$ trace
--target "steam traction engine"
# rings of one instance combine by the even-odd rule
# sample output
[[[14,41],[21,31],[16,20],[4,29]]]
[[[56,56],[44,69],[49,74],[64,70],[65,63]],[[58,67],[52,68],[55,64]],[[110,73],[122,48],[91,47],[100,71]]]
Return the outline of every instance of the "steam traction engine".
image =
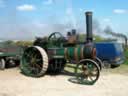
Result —
[[[82,42],[85,44],[79,45],[77,41],[76,43],[77,38],[78,37],[74,35],[76,31],[72,31],[72,33],[68,32],[67,37],[67,39],[66,39],[58,32],[53,33],[47,38],[37,38],[34,43],[33,46],[26,49],[23,54],[20,67],[21,67],[21,71],[25,74],[29,76],[35,77],[39,77],[45,75],[46,72],[57,74],[61,72],[64,69],[65,65],[67,62],[72,63],[72,62],[76,64],[77,64],[77,66],[75,70],[78,81],[85,82],[93,83],[97,81],[99,77],[101,65],[97,60],[96,57],[96,50],[93,44],[92,27],[92,12],[86,12],[86,16],[87,34],[86,42]]]

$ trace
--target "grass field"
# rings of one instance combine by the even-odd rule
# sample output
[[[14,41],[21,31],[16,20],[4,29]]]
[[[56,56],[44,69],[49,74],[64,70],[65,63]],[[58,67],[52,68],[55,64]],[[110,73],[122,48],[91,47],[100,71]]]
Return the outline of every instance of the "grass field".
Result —
[[[128,66],[128,48],[125,53],[126,61],[125,59],[125,64],[127,64]]]

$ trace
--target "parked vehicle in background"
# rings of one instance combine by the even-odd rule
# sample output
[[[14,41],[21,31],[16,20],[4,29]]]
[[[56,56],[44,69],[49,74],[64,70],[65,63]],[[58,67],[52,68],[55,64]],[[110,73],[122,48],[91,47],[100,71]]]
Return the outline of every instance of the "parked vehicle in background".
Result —
[[[107,64],[108,67],[109,65],[113,68],[114,67],[116,67],[123,63],[125,61],[124,50],[122,44],[115,42],[97,42],[99,43],[95,43],[95,44],[97,51],[97,57],[101,59],[105,64]]]
[[[23,51],[23,47],[19,46],[16,46],[15,44],[4,42],[0,42],[0,69],[4,69],[6,67],[12,67],[17,65],[15,64],[19,64],[20,60],[20,57]]]

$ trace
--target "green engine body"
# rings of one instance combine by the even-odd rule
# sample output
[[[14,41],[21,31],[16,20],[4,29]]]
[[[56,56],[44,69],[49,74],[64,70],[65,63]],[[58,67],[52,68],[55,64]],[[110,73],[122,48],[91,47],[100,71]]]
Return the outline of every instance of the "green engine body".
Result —
[[[68,61],[76,61],[76,62],[82,59],[91,58],[93,59],[95,55],[94,51],[96,50],[90,47],[80,46],[75,46],[77,47],[73,47],[59,48],[48,48],[47,51],[49,58],[63,58],[67,60]]]
[[[27,75],[35,77],[39,77],[43,75],[47,72],[52,73],[54,74],[59,73],[64,69],[66,62],[78,64],[80,61],[86,59],[86,61],[82,61],[83,65],[82,70],[85,71],[86,67],[85,65],[90,64],[92,65],[90,66],[95,66],[95,67],[98,71],[96,72],[99,72],[99,69],[94,61],[96,57],[96,49],[92,41],[92,39],[91,26],[89,26],[89,22],[91,25],[91,13],[89,12],[87,17],[87,19],[89,15],[88,25],[87,28],[89,29],[87,34],[88,38],[87,38],[86,42],[82,42],[82,44],[79,44],[77,41],[77,35],[75,35],[75,31],[72,32],[72,34],[68,33],[67,39],[60,34],[59,32],[55,32],[51,34],[48,38],[36,38],[36,39],[33,44],[34,45],[30,47],[25,50],[23,54],[20,67],[23,73]],[[98,74],[96,78],[98,78],[99,75]],[[91,67],[90,69],[92,70]],[[89,32],[90,30],[90,34]],[[90,67],[89,65],[88,67]],[[89,72],[88,74],[90,74]],[[94,77],[93,75],[92,77]],[[86,63],[88,64],[85,64]]]

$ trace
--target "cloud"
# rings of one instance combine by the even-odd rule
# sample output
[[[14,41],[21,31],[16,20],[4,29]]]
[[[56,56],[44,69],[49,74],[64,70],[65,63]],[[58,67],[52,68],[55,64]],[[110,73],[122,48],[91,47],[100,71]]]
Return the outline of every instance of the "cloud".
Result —
[[[29,24],[0,24],[0,28],[2,33],[0,36],[0,40],[33,40],[35,36],[35,34],[36,30],[34,33],[33,28],[34,30],[33,26],[32,26]]]
[[[113,12],[117,14],[123,14],[128,13],[128,10],[122,9],[114,9]]]
[[[53,4],[54,0],[45,0],[43,3],[43,4],[48,5],[49,5]]]
[[[36,31],[35,35],[38,36],[43,36],[41,37],[45,36],[48,36],[50,33],[55,32],[59,32],[64,33],[71,28],[71,24],[62,24],[58,23],[54,24],[50,24],[41,22],[36,21],[38,22],[33,22],[32,26],[34,27],[31,29]],[[42,31],[43,30],[45,31]]]
[[[104,18],[102,23],[101,21],[102,25],[102,28],[106,27],[108,25],[113,26],[113,22],[112,21],[110,18],[105,18]],[[114,25],[115,27],[117,24]]]
[[[85,10],[81,8],[80,9],[79,7],[79,11],[82,12]]]
[[[110,23],[111,21],[111,19],[107,18],[103,19],[104,22]]]
[[[68,15],[72,15],[73,11],[71,7],[70,7],[66,9],[66,14]]]
[[[71,23],[74,29],[75,28],[77,27],[77,21],[74,13],[72,7],[70,7],[66,9],[66,10],[65,23],[68,24],[66,23]]]
[[[32,11],[36,9],[37,8],[33,5],[26,4],[18,6],[15,8],[20,11]]]
[[[39,37],[48,36],[53,32],[61,32],[62,34],[66,34],[67,30],[71,30],[71,24],[67,23],[69,24],[59,24],[61,23],[51,24],[38,21],[32,21],[31,23],[21,24],[0,24],[0,28],[2,33],[0,36],[0,40],[33,40],[36,38],[34,37]]]

